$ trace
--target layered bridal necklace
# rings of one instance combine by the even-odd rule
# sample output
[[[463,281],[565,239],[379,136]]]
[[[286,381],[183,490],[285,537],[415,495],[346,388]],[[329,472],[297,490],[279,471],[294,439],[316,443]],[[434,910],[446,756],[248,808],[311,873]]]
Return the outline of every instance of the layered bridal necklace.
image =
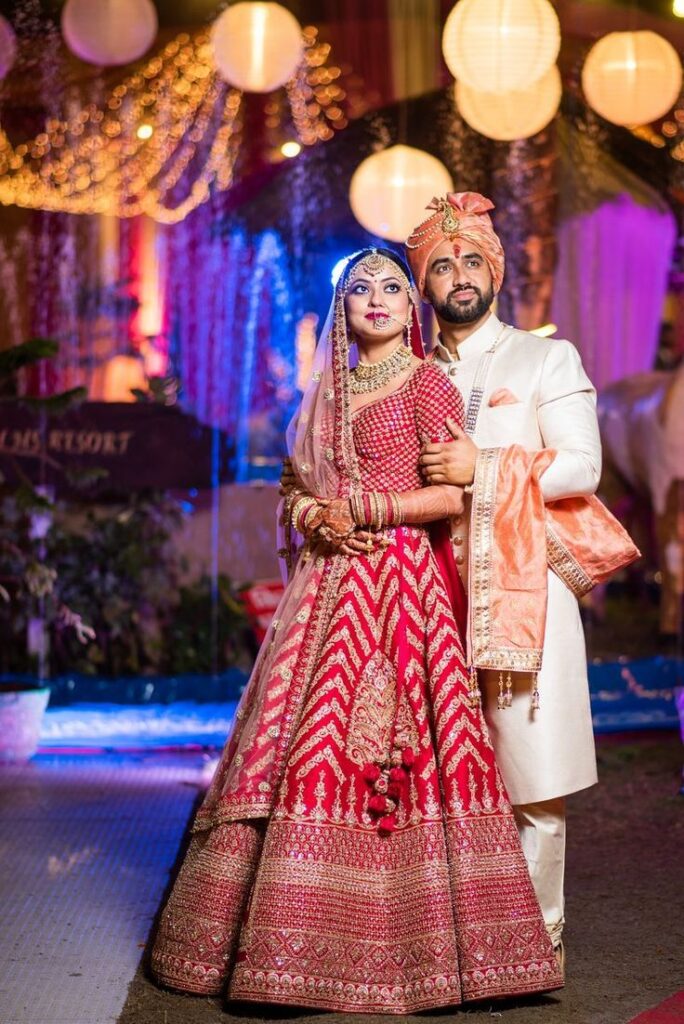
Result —
[[[350,390],[353,395],[364,394],[380,389],[401,373],[407,369],[411,362],[412,356],[411,350],[402,343],[386,358],[376,363],[360,363],[350,372]]]

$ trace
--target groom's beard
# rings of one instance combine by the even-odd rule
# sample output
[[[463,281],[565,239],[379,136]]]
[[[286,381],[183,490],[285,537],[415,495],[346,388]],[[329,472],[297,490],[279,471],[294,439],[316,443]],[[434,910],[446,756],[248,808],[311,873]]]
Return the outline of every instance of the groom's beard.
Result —
[[[482,318],[489,309],[494,299],[494,293],[492,285],[483,295],[481,289],[471,285],[467,288],[477,294],[468,303],[458,302],[458,295],[463,289],[455,289],[449,294],[444,302],[440,302],[427,293],[432,306],[438,316],[446,322],[457,324],[467,324],[475,322]]]

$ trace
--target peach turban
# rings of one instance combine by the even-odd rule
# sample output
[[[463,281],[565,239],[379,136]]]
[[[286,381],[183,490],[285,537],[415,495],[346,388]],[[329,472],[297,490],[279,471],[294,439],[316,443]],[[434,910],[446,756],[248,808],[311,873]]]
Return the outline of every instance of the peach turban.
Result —
[[[445,197],[434,198],[426,209],[435,211],[411,233],[406,242],[406,251],[409,264],[420,293],[424,294],[427,269],[431,256],[441,243],[447,240],[455,243],[470,242],[482,252],[489,267],[495,292],[500,290],[504,272],[504,253],[488,212],[495,207],[489,199],[475,192],[448,193]],[[461,246],[459,243],[456,247],[457,253]]]

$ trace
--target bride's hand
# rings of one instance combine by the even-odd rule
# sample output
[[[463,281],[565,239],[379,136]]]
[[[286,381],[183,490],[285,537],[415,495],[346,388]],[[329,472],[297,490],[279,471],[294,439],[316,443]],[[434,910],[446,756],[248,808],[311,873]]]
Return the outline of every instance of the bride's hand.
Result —
[[[357,529],[354,533],[349,536],[343,544],[341,544],[337,550],[341,553],[347,555],[369,554],[381,546],[386,546],[387,542],[383,533],[375,533]]]
[[[321,506],[320,515],[316,517],[318,521],[318,533],[329,543],[338,548],[352,533],[356,527],[351,512],[350,504],[348,499],[334,499],[319,503]]]

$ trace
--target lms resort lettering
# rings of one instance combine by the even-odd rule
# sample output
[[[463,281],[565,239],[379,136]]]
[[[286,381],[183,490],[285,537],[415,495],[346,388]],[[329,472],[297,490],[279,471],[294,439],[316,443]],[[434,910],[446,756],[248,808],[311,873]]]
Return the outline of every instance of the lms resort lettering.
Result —
[[[47,430],[45,449],[41,445],[41,430],[31,428],[21,429],[14,429],[0,429],[0,450],[3,454],[27,457],[40,455],[44,452],[48,454],[91,455],[122,456],[127,454],[131,440],[136,431],[108,431],[57,429],[51,428]]]

